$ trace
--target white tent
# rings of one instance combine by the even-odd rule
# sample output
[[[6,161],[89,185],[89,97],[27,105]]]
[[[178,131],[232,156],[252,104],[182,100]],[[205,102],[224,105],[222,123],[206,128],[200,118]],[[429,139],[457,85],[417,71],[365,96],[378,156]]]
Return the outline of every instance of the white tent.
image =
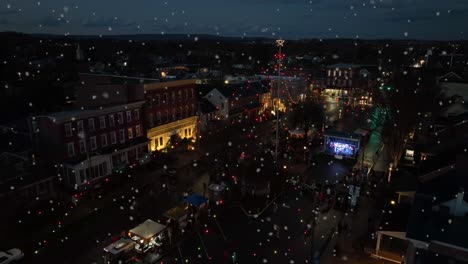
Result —
[[[149,219],[144,222],[136,227],[130,230],[129,233],[133,236],[137,236],[144,239],[149,239],[160,233],[162,231],[167,228],[166,226],[153,221]]]

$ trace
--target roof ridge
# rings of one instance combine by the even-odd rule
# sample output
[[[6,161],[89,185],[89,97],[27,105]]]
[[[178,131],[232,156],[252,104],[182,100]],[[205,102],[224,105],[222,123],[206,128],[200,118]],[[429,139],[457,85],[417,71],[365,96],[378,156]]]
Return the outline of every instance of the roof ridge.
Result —
[[[455,169],[456,163],[449,165],[435,170],[425,174],[418,177],[418,180],[423,183],[430,181],[438,177],[443,174]]]

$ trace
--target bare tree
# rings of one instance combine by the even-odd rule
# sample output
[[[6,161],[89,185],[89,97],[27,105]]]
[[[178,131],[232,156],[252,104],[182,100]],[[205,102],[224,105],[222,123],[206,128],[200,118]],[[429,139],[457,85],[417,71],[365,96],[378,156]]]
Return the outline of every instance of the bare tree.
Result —
[[[436,100],[439,93],[436,85],[435,78],[426,71],[413,71],[394,74],[389,80],[378,87],[375,94],[381,112],[372,122],[376,130],[380,132],[382,140],[395,168],[396,168],[402,156],[406,144],[411,137],[423,131],[423,127],[438,109]]]
[[[318,99],[307,99],[309,100],[302,101],[294,105],[291,114],[291,121],[293,125],[302,128],[304,134],[304,138],[306,144],[308,141],[308,133],[312,128],[317,127],[321,127],[325,120],[325,118],[323,106]]]

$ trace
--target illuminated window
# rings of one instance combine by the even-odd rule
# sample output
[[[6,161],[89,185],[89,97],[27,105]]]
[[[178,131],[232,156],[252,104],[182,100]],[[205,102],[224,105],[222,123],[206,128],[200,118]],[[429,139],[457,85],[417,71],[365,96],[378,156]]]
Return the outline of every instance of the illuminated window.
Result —
[[[127,129],[128,135],[128,139],[132,139],[133,137],[133,128],[131,127]]]
[[[136,137],[142,136],[141,135],[141,129],[140,125],[136,125],[138,126],[135,126],[135,133]]]
[[[414,150],[411,150],[407,149],[406,152],[406,156],[410,157],[414,157]]]

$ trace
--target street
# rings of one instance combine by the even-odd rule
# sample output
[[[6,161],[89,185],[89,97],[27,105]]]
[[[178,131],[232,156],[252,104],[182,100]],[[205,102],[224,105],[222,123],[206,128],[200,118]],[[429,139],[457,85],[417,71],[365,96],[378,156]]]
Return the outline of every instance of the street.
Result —
[[[241,176],[246,180],[260,187],[274,173],[269,166],[260,169],[265,164],[271,164],[271,153],[268,147],[269,138],[272,137],[270,121],[246,126],[214,130],[205,134],[198,151],[174,153],[175,158],[173,162],[165,164],[165,168],[176,168],[178,172],[178,182],[173,188],[160,177],[164,172],[163,168],[147,169],[131,172],[123,185],[116,186],[101,195],[83,199],[78,206],[67,208],[63,215],[59,215],[49,224],[36,230],[21,230],[21,222],[9,229],[18,235],[9,242],[24,249],[27,263],[41,263],[47,261],[54,263],[100,263],[103,248],[111,242],[112,238],[118,236],[146,219],[159,219],[162,213],[181,201],[181,193],[187,188],[204,195],[204,184],[208,184],[211,178],[223,172],[225,178],[230,173]],[[300,191],[295,186],[287,186],[275,202],[276,210],[271,204],[268,198],[243,198],[241,203],[227,204],[216,213],[216,217],[208,219],[204,226],[189,234],[181,241],[179,246],[168,254],[166,264],[183,258],[192,262],[210,260],[214,263],[225,263],[233,260],[239,263],[286,263],[301,262],[318,258],[316,254],[326,249],[336,226],[343,217],[343,211],[331,209],[316,215],[314,205],[314,194]],[[306,184],[320,183],[333,184],[343,180],[355,164],[352,160],[338,160],[326,155],[317,155],[308,164],[289,160],[282,173],[288,177],[301,176]],[[328,100],[326,113],[328,120],[336,125],[349,125],[348,129],[352,130],[358,128],[359,122],[354,122],[357,116],[353,114],[341,116],[342,107],[333,100]],[[239,155],[245,155],[251,169],[237,164]],[[313,225],[312,236],[304,234],[309,226]],[[257,218],[250,216],[261,211]]]

